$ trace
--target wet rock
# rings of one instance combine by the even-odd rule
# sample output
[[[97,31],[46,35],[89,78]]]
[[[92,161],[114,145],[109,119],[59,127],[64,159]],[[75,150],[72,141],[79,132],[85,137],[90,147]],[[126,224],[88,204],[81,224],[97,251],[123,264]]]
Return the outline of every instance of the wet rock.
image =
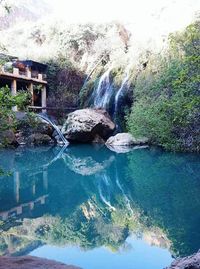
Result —
[[[37,133],[30,135],[27,139],[27,144],[36,145],[47,145],[53,143],[53,141],[50,136],[49,136],[46,134]]]
[[[54,130],[52,126],[46,122],[42,120],[39,120],[38,124],[34,129],[34,131],[42,134],[46,134],[50,136],[54,135],[53,134]]]
[[[0,144],[3,146],[7,146],[11,145],[16,146],[18,145],[18,143],[16,139],[15,134],[13,131],[14,130],[9,129],[11,130],[6,130],[0,133]]]
[[[112,136],[106,141],[106,145],[109,145],[114,147],[117,146],[117,147],[122,146],[128,147],[129,146],[140,145],[144,145],[148,143],[148,139],[146,138],[139,138],[137,139],[134,137],[129,133],[118,133],[117,135],[113,136]]]
[[[46,134],[50,136],[52,136],[52,135],[54,131],[53,127],[48,123],[42,119],[34,115],[28,114],[24,114],[24,116],[19,117],[19,114],[17,117],[18,123],[17,121],[18,129],[18,130],[22,132],[25,135],[36,133]]]
[[[115,129],[115,125],[110,118],[109,114],[104,110],[86,108],[88,109],[84,109],[76,110],[76,111],[69,114],[67,119],[62,129],[63,134],[65,135],[66,139],[72,142],[81,142],[85,143],[94,141],[98,135],[98,139],[100,138],[105,141],[112,134]]]
[[[193,255],[183,258],[177,259],[173,262],[172,263],[169,267],[165,268],[166,269],[200,269],[200,250],[199,252]]]
[[[73,266],[69,265],[66,265],[62,263],[51,261],[46,259],[29,256],[25,256],[23,257],[0,257],[0,269],[44,269],[81,269],[78,267]]]
[[[148,145],[140,146],[116,146],[106,145],[108,149],[109,148],[112,151],[118,153],[126,153],[130,152],[134,150],[143,149],[149,148],[149,146]]]
[[[19,111],[17,115],[16,113],[17,123],[17,131],[15,135],[17,140],[18,144],[22,145],[29,144],[36,144],[38,145],[43,144],[47,144],[47,142],[52,143],[52,140],[46,138],[49,138],[47,137],[53,138],[53,134],[54,130],[52,126],[50,124],[43,120],[31,114],[23,113],[19,113]],[[40,143],[39,144],[39,140],[42,140],[44,142]],[[38,134],[40,134],[40,139],[39,138]]]

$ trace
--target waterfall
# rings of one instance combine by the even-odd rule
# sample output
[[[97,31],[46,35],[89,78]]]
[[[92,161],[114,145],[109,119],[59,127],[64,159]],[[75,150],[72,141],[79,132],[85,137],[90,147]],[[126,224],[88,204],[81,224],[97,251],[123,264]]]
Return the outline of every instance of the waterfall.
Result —
[[[126,89],[127,86],[128,88],[129,73],[130,67],[128,66],[125,72],[125,76],[122,82],[121,86],[117,92],[115,96],[115,107],[114,114],[116,115],[118,112],[119,106],[119,102],[124,90]]]
[[[108,109],[109,104],[111,96],[112,96],[112,85],[110,82],[110,74],[111,68],[109,68],[101,77],[98,84],[97,88],[95,89],[93,93],[93,97],[94,101],[93,102],[93,106],[96,108],[101,108]]]
[[[131,65],[129,64],[125,69],[122,82],[118,90],[116,90],[111,72],[113,68],[113,66],[108,69],[104,72],[100,78],[97,86],[93,91],[91,98],[92,102],[91,107],[105,109],[110,115],[115,122],[117,131],[121,131],[122,127],[122,121],[124,117],[124,113],[123,108],[121,108],[123,97],[127,92],[129,88],[130,84],[129,85],[129,80]]]
[[[56,124],[51,121],[46,115],[42,114],[37,114],[37,116],[43,120],[51,125],[56,131],[57,132],[60,139],[64,145],[69,145],[69,143],[66,139],[61,131]],[[59,141],[58,141],[59,143],[61,142]]]
[[[92,68],[86,78],[82,87],[83,88],[84,88],[92,74],[95,70],[99,64],[100,64],[104,57],[105,56],[101,57],[98,61],[94,66],[92,64]]]

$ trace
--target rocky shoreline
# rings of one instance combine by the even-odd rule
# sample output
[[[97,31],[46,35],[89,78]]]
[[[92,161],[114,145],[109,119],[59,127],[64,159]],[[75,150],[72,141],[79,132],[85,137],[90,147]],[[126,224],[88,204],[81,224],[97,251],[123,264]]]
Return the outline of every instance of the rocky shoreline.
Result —
[[[81,269],[80,267],[76,267],[72,265],[68,265],[61,263],[41,258],[34,257],[30,256],[23,256],[21,257],[0,257],[0,269],[37,269]],[[167,269],[200,269],[200,251],[197,253],[187,257],[181,258],[179,258],[172,262],[171,266],[164,268]]]
[[[79,269],[81,268],[70,265],[66,265],[62,263],[56,262],[49,260],[46,259],[29,256],[24,256],[20,257],[0,257],[0,269],[45,269]]]
[[[113,136],[116,129],[115,123],[111,119],[109,115],[105,110],[88,108],[77,110],[69,114],[63,125],[60,129],[65,138],[71,143],[92,143],[105,144],[110,149],[116,152],[123,152],[131,149],[135,146],[143,146],[148,144],[149,140],[146,138],[135,139],[130,133],[119,133]],[[14,147],[28,145],[36,146],[45,145],[51,145],[59,143],[59,138],[58,134],[52,125],[43,119],[32,114],[17,112],[16,115],[16,130],[7,129],[0,133],[0,147],[10,146]]]
[[[165,268],[166,269],[200,269],[200,249],[197,253],[187,257],[181,258],[176,259],[169,267]]]

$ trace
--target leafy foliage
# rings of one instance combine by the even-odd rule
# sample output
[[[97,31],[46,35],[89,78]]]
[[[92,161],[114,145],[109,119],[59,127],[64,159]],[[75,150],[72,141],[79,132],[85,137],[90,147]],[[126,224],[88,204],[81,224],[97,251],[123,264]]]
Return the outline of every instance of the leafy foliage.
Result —
[[[52,59],[47,62],[48,66],[49,66],[47,75],[48,77],[48,83],[49,91],[48,102],[49,106],[55,106],[61,109],[65,109],[68,107],[74,107],[78,106],[79,100],[79,92],[83,84],[84,76],[81,71],[77,71],[69,60],[64,58],[60,55],[56,60],[52,60]]]
[[[24,108],[29,104],[30,100],[30,93],[21,91],[15,96],[12,95],[11,92],[10,88],[8,86],[0,88],[0,108],[3,109],[7,110],[11,110],[13,106],[19,106],[19,108]]]
[[[12,107],[16,106],[20,109],[25,109],[27,104],[29,104],[30,100],[30,94],[22,91],[17,94],[16,96],[12,96],[11,91],[8,86],[1,88],[0,89],[0,136],[4,137],[5,136],[4,131],[8,130],[12,130],[14,131],[17,127],[17,123],[14,112],[12,111]],[[1,138],[1,144],[6,145],[7,143],[5,139],[3,137],[3,141]]]
[[[142,135],[150,137],[153,143],[162,145],[164,148],[172,150],[199,151],[200,135],[199,107],[200,101],[200,91],[199,93],[200,81],[199,71],[200,69],[200,22],[197,22],[185,28],[187,29],[182,33],[177,33],[170,36],[170,48],[167,54],[163,58],[159,58],[160,63],[155,73],[153,64],[158,63],[158,57],[155,57],[143,72],[139,73],[134,91],[135,101],[131,113],[128,117],[128,123],[129,129],[134,135],[138,136]]]

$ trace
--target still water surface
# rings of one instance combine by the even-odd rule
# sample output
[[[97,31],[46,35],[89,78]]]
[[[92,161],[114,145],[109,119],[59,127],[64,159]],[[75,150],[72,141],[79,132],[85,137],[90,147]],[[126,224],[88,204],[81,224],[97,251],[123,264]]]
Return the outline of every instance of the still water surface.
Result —
[[[200,156],[193,154],[179,154],[169,153],[156,149],[139,149],[124,153],[116,153],[104,147],[84,145],[79,145],[62,149],[58,147],[22,148],[15,150],[0,150],[0,167],[11,174],[0,177],[0,255],[31,255],[53,259],[62,262],[79,266],[84,269],[147,269],[161,269],[170,264],[174,257],[189,255],[197,251],[200,247]]]

